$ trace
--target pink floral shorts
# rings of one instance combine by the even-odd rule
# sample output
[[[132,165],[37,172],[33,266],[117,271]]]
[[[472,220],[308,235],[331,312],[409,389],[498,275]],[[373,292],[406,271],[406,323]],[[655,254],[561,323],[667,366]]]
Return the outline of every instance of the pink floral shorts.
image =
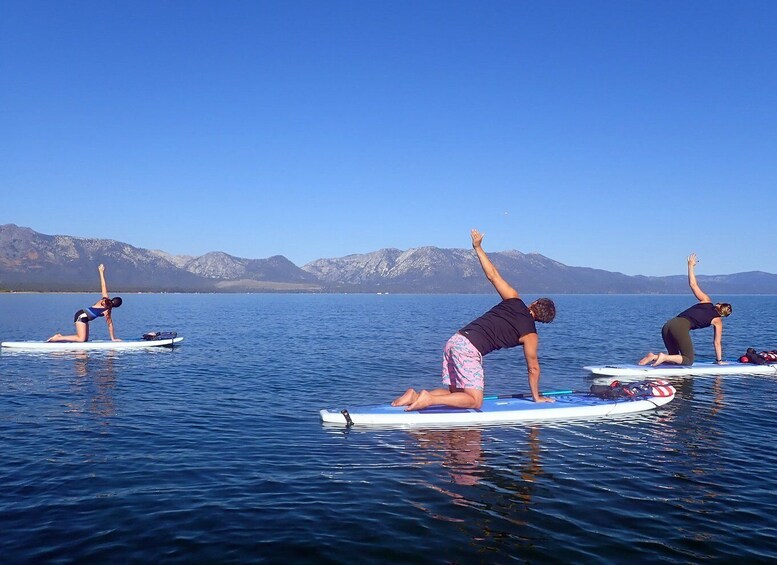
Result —
[[[447,342],[444,351],[442,370],[442,381],[445,386],[461,389],[471,389],[484,390],[484,375],[482,363],[482,356],[472,343],[463,335],[456,333]]]

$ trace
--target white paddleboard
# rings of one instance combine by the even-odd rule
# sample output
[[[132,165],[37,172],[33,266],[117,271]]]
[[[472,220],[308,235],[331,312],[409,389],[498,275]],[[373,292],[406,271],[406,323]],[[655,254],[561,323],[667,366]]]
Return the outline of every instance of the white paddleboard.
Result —
[[[613,416],[651,410],[670,402],[675,397],[675,389],[666,383],[656,383],[662,396],[646,396],[613,400],[601,398],[588,393],[566,392],[553,395],[554,403],[536,403],[529,397],[518,395],[503,397],[486,397],[480,409],[465,409],[436,406],[417,411],[406,411],[404,407],[395,407],[388,404],[320,410],[321,421],[328,424],[371,426],[465,425],[521,422],[525,421],[556,420]]]
[[[623,377],[646,379],[657,379],[671,377],[702,375],[777,375],[777,364],[758,365],[749,363],[733,362],[725,364],[720,364],[705,362],[699,362],[689,366],[669,364],[664,364],[654,367],[648,365],[642,366],[635,364],[617,364],[597,366],[587,366],[583,369],[598,376]]]
[[[180,343],[185,338],[181,337],[170,338],[172,339],[149,340],[133,340],[117,341],[99,340],[83,342],[56,342],[32,341],[4,342],[0,343],[0,347],[5,348],[19,350],[52,351],[95,350],[112,350],[137,349],[159,347],[171,347]]]

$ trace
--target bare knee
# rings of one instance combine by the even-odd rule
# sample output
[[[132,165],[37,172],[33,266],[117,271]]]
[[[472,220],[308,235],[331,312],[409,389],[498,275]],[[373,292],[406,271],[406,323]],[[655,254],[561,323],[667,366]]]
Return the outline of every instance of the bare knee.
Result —
[[[472,405],[470,407],[474,409],[481,409],[483,402],[483,392],[478,390],[466,390],[467,395],[470,397]]]

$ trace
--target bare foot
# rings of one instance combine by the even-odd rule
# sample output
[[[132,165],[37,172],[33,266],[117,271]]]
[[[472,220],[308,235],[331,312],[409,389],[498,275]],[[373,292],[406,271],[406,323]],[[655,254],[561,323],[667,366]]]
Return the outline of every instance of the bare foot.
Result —
[[[646,365],[656,360],[656,359],[660,356],[653,353],[654,352],[650,352],[637,363],[640,365]]]
[[[405,393],[391,402],[391,406],[406,406],[415,402],[418,398],[418,393],[413,389],[408,389]]]
[[[650,365],[653,366],[658,366],[665,362],[667,356],[663,353],[659,353],[656,357],[656,360]]]
[[[62,333],[58,333],[48,339],[47,342],[51,342],[58,341],[58,338],[61,337]]]
[[[409,411],[420,410],[426,408],[432,404],[434,399],[432,395],[426,390],[422,390],[418,395],[417,399],[404,410]]]

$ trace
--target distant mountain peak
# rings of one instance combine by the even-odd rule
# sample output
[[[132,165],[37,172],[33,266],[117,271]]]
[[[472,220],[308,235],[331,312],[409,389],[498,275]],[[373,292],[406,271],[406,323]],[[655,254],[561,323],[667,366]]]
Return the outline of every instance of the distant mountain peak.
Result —
[[[263,259],[240,258],[221,251],[213,251],[197,257],[170,254],[160,250],[148,250],[110,239],[82,238],[61,235],[49,236],[12,224],[0,225],[0,290],[94,290],[97,286],[96,265],[106,263],[112,291],[159,290],[235,292],[367,292],[450,293],[495,292],[485,278],[474,251],[470,248],[443,248],[424,246],[407,249],[385,248],[372,252],[312,261],[300,268],[281,254]],[[631,276],[597,269],[568,266],[540,254],[510,250],[488,254],[504,278],[523,294],[598,293],[687,293],[687,281],[684,276],[660,277]],[[698,277],[707,292],[719,294],[751,293],[777,294],[777,275],[755,271],[747,273]]]

